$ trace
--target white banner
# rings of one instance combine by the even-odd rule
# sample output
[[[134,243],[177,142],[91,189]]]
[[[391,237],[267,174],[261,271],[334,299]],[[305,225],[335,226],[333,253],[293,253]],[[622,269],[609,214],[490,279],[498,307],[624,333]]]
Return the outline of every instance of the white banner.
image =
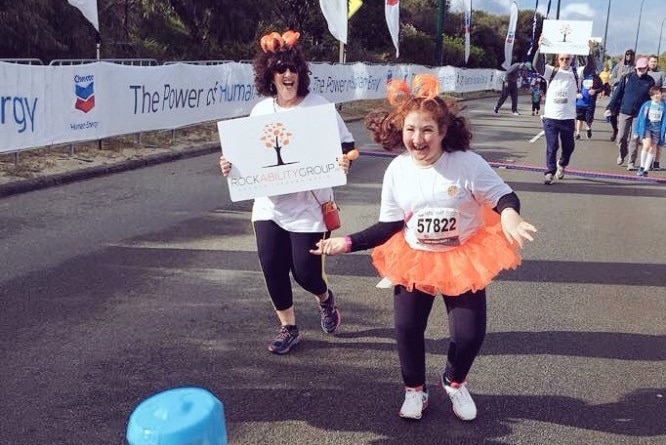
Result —
[[[387,24],[391,37],[394,46],[396,50],[396,58],[399,57],[399,30],[400,26],[399,11],[399,0],[385,0],[385,16]]]
[[[348,21],[347,0],[320,0],[320,6],[323,14],[327,22],[329,31],[339,41],[347,45],[348,27]]]
[[[504,51],[505,59],[503,63],[502,62],[502,67],[506,70],[511,66],[512,62],[512,58],[513,48],[515,40],[515,32],[517,24],[518,14],[518,8],[517,3],[513,1],[510,7],[510,13],[509,24],[507,34],[505,41],[505,47]]]
[[[10,152],[24,149],[84,141],[155,130],[180,128],[185,126],[247,115],[260,98],[254,89],[252,64],[232,62],[220,65],[177,64],[145,67],[100,62],[78,65],[56,66],[25,65],[0,62],[0,152]],[[393,78],[411,81],[414,74],[427,72],[438,76],[442,92],[463,92],[502,89],[495,69],[462,69],[451,67],[430,68],[407,64],[383,65],[310,63],[310,90],[323,96],[333,103],[386,98],[386,83]]]
[[[93,25],[95,29],[99,32],[98,9],[97,0],[67,0],[70,4],[80,10],[86,19]]]

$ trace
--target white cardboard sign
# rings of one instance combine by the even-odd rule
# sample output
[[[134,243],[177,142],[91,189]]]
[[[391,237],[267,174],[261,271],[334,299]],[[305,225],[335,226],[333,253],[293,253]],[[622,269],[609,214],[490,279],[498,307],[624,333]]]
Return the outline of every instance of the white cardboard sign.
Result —
[[[589,54],[589,42],[591,39],[593,21],[553,20],[544,20],[542,34],[543,40],[540,46],[540,52],[545,54],[549,53],[562,54],[585,55]]]
[[[347,180],[338,160],[342,155],[340,138],[334,104],[326,104],[313,107],[299,108],[278,113],[222,121],[218,122],[218,128],[222,150],[226,159],[232,163],[232,169],[227,179],[231,200],[235,202],[263,196],[272,196],[336,186],[345,185]]]

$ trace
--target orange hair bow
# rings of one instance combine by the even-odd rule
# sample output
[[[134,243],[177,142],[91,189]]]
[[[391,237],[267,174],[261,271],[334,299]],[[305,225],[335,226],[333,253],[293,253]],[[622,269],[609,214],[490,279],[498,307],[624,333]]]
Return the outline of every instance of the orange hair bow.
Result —
[[[260,43],[263,52],[275,52],[281,50],[292,48],[297,42],[300,36],[300,33],[292,30],[287,30],[281,35],[277,32],[272,32],[265,35],[261,38]]]
[[[411,97],[421,98],[429,100],[435,98],[439,93],[439,81],[437,77],[431,74],[416,74],[412,79],[411,89],[404,80],[391,80],[387,86],[387,98],[390,104],[395,106],[403,103]]]

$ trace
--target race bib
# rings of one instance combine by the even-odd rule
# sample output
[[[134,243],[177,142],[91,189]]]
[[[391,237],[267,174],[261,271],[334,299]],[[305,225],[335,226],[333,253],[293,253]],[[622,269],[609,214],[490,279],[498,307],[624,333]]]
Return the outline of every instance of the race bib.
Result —
[[[657,123],[661,122],[662,117],[662,113],[661,109],[657,108],[651,108],[649,109],[648,118],[649,122],[653,122]]]
[[[459,213],[457,209],[453,208],[428,208],[417,211],[408,222],[408,228],[414,232],[417,242],[426,245],[452,246],[456,246],[460,245],[459,230]]]
[[[568,102],[567,89],[558,89],[554,91],[554,97],[555,95],[553,102],[556,104],[565,104]]]

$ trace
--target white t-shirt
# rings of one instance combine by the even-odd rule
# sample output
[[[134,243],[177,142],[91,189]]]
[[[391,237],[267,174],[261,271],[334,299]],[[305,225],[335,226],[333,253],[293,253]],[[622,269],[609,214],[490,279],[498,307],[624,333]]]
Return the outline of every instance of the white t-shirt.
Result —
[[[482,157],[472,151],[458,152],[445,153],[432,165],[425,167],[416,165],[408,154],[399,155],[389,165],[384,175],[379,221],[388,222],[406,219],[405,238],[411,248],[422,250],[437,251],[448,250],[464,242],[472,236],[483,223],[481,214],[483,205],[494,208],[501,197],[513,191],[496,173]]]
[[[299,192],[275,196],[255,198],[252,213],[252,221],[272,220],[282,228],[292,232],[325,232],[326,228],[324,224],[320,206],[317,200],[322,203],[333,199],[333,192],[331,187],[311,191]],[[330,103],[326,98],[310,92],[297,107],[287,108],[279,107],[273,98],[267,98],[256,104],[252,110],[250,116],[265,115],[299,108],[316,106]],[[341,142],[353,142],[354,138],[347,128],[340,115],[336,112]]]
[[[573,71],[569,70],[558,69],[553,78],[548,85],[543,116],[545,118],[560,120],[576,119],[576,100],[578,92],[577,83]],[[546,64],[544,74],[544,78],[549,79],[551,78],[554,67]]]

